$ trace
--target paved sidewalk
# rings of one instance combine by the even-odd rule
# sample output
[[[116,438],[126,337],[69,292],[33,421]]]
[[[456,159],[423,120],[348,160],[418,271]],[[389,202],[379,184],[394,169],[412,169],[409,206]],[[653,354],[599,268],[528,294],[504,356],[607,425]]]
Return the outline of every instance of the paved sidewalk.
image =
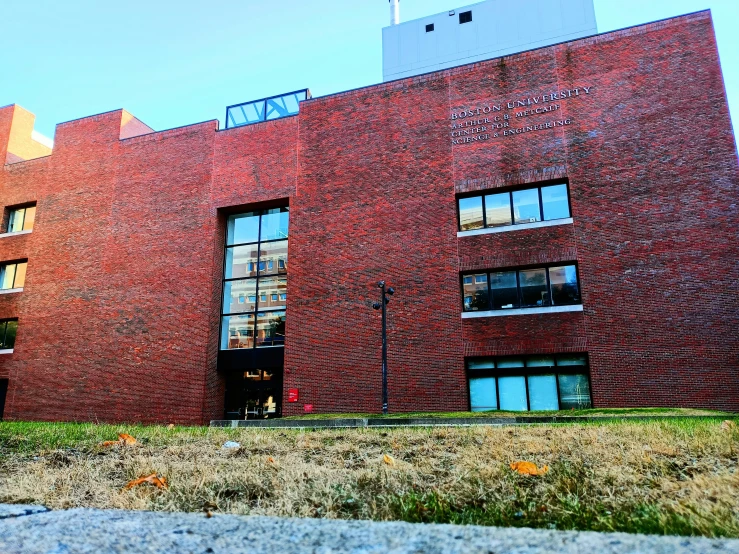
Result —
[[[548,553],[567,554],[739,554],[739,540],[711,540],[703,538],[633,535],[620,533],[608,534],[471,526],[411,524],[398,522],[377,522],[215,515],[209,518],[202,514],[161,513],[82,509],[39,512],[39,506],[0,506],[0,551],[4,554],[48,554],[161,553],[234,554],[240,552],[267,554],[307,553],[316,554],[350,553],[355,554],[540,554]]]

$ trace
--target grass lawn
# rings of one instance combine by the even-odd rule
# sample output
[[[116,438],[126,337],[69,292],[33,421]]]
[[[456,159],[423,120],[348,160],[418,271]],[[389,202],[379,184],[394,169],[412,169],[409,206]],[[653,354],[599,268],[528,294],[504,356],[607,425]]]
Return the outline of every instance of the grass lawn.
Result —
[[[735,537],[739,537],[739,426],[722,425],[722,417],[657,421],[619,418],[606,422],[507,427],[346,429],[315,430],[185,428],[181,427],[0,422],[0,502],[44,504],[52,508],[88,507],[291,516],[431,522]],[[167,477],[170,487],[165,491],[147,485],[123,491],[127,481],[156,471]],[[547,474],[534,477],[515,474],[508,465],[520,459],[551,467]],[[120,431],[137,437],[137,445],[102,447],[99,442],[115,438]],[[227,439],[240,442],[239,449],[221,448]]]

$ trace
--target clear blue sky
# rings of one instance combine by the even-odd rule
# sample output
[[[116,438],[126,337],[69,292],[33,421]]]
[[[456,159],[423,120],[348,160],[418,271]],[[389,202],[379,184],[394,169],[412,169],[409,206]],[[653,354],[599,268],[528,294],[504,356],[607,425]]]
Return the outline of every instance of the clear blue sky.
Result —
[[[307,87],[317,96],[381,82],[381,28],[389,23],[388,0],[290,0],[258,2],[251,0],[127,0],[123,2],[92,0],[2,0],[0,46],[4,61],[0,78],[0,106],[17,103],[36,114],[36,130],[52,138],[56,123],[123,107],[157,130],[213,119],[223,120],[226,105]],[[599,33],[708,8],[712,10],[727,91],[735,129],[739,116],[739,0],[594,0]],[[470,0],[401,0],[401,20],[408,20],[468,4]]]

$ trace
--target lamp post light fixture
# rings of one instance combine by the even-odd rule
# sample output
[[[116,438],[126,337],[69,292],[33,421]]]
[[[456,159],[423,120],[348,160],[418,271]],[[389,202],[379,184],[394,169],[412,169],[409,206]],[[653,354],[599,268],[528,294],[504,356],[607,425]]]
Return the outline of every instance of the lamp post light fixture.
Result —
[[[382,290],[381,302],[376,302],[372,305],[374,309],[382,309],[382,396],[383,400],[382,413],[387,415],[388,411],[388,400],[387,377],[387,337],[386,314],[386,306],[390,299],[388,298],[394,294],[394,288],[390,287],[386,289],[386,285],[385,281],[378,281],[378,287]]]

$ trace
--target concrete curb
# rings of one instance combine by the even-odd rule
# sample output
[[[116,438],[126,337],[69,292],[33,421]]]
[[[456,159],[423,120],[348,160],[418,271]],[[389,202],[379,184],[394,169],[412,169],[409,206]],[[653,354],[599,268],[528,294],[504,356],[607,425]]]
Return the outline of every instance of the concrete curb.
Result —
[[[493,426],[504,426],[534,424],[550,424],[625,421],[653,421],[683,419],[735,419],[737,416],[625,416],[621,417],[605,416],[519,416],[515,417],[471,417],[449,418],[343,418],[321,420],[311,419],[222,420],[212,420],[209,426],[219,428],[272,428],[295,429],[348,428],[417,427],[476,426],[480,425]]]
[[[140,553],[163,554],[257,552],[261,554],[281,554],[300,553],[323,554],[345,553],[354,554],[539,554],[628,554],[734,554],[739,553],[739,540],[717,540],[698,537],[654,536],[632,534],[561,531],[471,526],[359,521],[216,515],[208,519],[204,514],[120,511],[115,510],[73,509],[27,515],[0,520],[0,550],[3,554]]]

